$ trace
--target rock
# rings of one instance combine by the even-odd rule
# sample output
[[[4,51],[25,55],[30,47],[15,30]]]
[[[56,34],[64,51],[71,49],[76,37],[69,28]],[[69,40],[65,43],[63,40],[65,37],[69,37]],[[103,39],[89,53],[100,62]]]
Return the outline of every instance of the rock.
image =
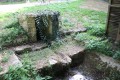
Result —
[[[0,75],[2,75],[8,72],[10,66],[11,67],[12,66],[17,67],[21,67],[22,65],[22,64],[19,60],[17,56],[13,53],[9,56],[9,57],[8,61],[3,63],[0,61],[0,65],[2,68],[2,72],[1,70]],[[6,55],[9,54],[8,52]],[[1,53],[0,56],[2,56]]]
[[[55,55],[51,57],[50,56],[49,62],[51,62],[52,64],[51,63],[52,66],[52,70],[54,73],[54,75],[60,75],[64,74],[67,70],[69,70],[70,65],[72,61],[70,57],[64,54],[60,53]],[[49,63],[49,64],[50,64],[50,63]]]
[[[32,44],[31,43],[32,51],[35,51],[43,49],[47,47],[47,44],[41,42],[37,42]]]
[[[71,66],[75,66],[83,62],[84,57],[84,53],[85,49],[83,46],[80,46],[74,43],[69,43],[67,44],[66,44],[62,47],[57,50],[56,53],[60,53],[68,55],[72,60]]]
[[[118,71],[120,71],[120,61],[113,59],[113,58],[100,53],[101,54],[96,53],[96,55],[100,58],[102,62],[107,63],[108,66],[112,68],[117,68]]]
[[[39,72],[43,74],[44,75],[54,75],[52,74],[57,75],[63,74],[62,73],[67,71],[68,70],[72,60],[71,59],[70,57],[64,54],[55,54],[53,51],[54,54],[47,58],[43,60],[40,60],[37,62],[36,69],[40,71]]]
[[[32,49],[30,45],[23,45],[21,46],[15,47],[14,50],[16,54],[21,54],[27,51],[32,51]]]
[[[88,30],[79,23],[77,26],[78,27],[74,27],[67,30],[62,30],[60,31],[62,35],[69,35],[73,33],[79,33],[87,31]]]
[[[28,33],[29,39],[29,41],[36,42],[37,41],[36,32],[35,19],[36,15],[32,13],[28,13],[30,14],[26,14],[22,15],[24,14],[19,15],[18,19],[20,24],[24,30]]]
[[[30,52],[31,51],[35,51],[43,49],[47,47],[47,44],[40,42],[35,42],[37,43],[32,43],[29,45],[23,45],[11,48],[11,49],[15,51],[16,54],[21,54],[27,51]]]

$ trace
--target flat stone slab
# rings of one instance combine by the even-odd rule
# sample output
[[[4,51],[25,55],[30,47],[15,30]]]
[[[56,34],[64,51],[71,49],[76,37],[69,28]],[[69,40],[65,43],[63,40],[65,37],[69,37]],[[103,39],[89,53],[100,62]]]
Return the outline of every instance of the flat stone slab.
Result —
[[[21,54],[25,52],[26,51],[36,51],[44,48],[48,46],[44,43],[38,42],[35,43],[27,44],[28,45],[23,45],[11,48],[11,49],[15,51],[16,54]]]
[[[74,65],[75,63],[75,65],[79,64],[83,61],[85,48],[83,46],[77,45],[77,44],[73,42],[70,42],[66,44],[65,45],[60,47],[60,48],[56,50],[56,53],[61,54],[59,53],[64,54],[65,54],[69,56],[72,60],[72,63],[70,64]]]
[[[96,52],[96,55],[98,55],[100,58],[102,62],[107,63],[108,66],[113,68],[117,68],[118,71],[120,71],[120,61],[116,60],[111,57],[107,56],[103,54],[98,54]]]
[[[58,64],[65,65],[69,65],[71,62],[72,61],[70,57],[64,54],[57,54],[53,52],[53,51],[49,49],[50,52],[52,52],[51,55],[46,58],[44,58],[40,60],[39,59],[36,63],[36,69],[41,69],[48,66],[52,66]]]
[[[52,70],[52,73],[56,74],[60,74],[62,70],[68,70],[69,66],[70,65],[72,61],[70,57],[64,54],[55,54],[51,49],[50,52],[52,52],[52,55],[48,56],[47,58],[38,60],[35,65],[37,66],[35,66],[38,71],[45,75],[49,74],[49,72],[50,74]],[[45,73],[46,72],[48,73]]]
[[[81,53],[85,51],[85,47],[83,46],[77,45],[77,44],[73,42],[70,42],[62,46],[58,49],[57,48],[56,53],[59,53],[66,54],[71,57],[77,54]]]
[[[0,67],[2,68],[2,72],[1,70],[0,75],[7,73],[9,69],[9,67],[14,66],[14,67],[18,67],[22,66],[22,64],[19,60],[17,56],[16,56],[13,51],[10,51],[14,53],[12,53],[10,54],[3,51],[4,52],[0,54]],[[3,60],[7,55],[8,60],[4,61]],[[9,54],[9,55],[8,56],[8,54]]]
[[[26,51],[32,51],[32,47],[29,45],[21,45],[23,46],[18,46],[14,48],[15,53],[18,54],[24,53]]]
[[[77,33],[86,32],[88,30],[84,27],[79,23],[78,22],[77,27],[73,27],[69,29],[65,30],[61,30],[61,34],[64,35],[69,35],[73,33]]]

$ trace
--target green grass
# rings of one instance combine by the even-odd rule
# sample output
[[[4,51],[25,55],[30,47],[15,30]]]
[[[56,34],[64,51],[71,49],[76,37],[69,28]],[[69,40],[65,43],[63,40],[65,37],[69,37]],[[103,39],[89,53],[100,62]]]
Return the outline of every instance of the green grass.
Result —
[[[8,72],[7,73],[2,75],[1,77],[0,75],[0,80],[51,80],[52,77],[48,76],[43,77],[40,75],[38,73],[35,69],[29,62],[25,61],[24,61],[21,67],[16,67],[12,66],[10,67]]]
[[[31,62],[32,60],[32,64],[35,64],[36,61],[46,59],[50,56],[54,54],[54,52],[52,52],[49,48],[45,48],[47,49],[44,49],[40,51],[31,52],[22,54],[23,55],[20,55],[21,60],[26,61],[24,60],[29,60]]]
[[[4,50],[6,51],[2,51],[1,50],[0,55],[2,58],[0,62],[0,63],[4,63],[8,62],[9,58],[10,58],[11,54],[15,53],[14,52],[10,50]]]
[[[0,31],[1,29],[0,38],[0,42],[1,46],[5,44],[7,44],[12,43],[12,42],[15,38],[21,34],[27,35],[25,34],[24,33],[24,32],[20,27],[17,20],[17,16],[20,14],[22,14],[30,12],[34,12],[34,13],[41,10],[47,10],[45,9],[53,10],[61,12],[61,16],[64,16],[65,14],[69,14],[67,15],[72,14],[68,12],[74,10],[79,6],[79,3],[80,5],[83,1],[84,0],[80,0],[78,1],[66,3],[59,3],[47,5],[43,6],[45,5],[31,7],[25,8],[24,8],[20,10],[15,13],[6,13],[0,14],[0,24],[1,22],[0,26],[1,24]]]
[[[0,73],[3,69],[0,65]]]
[[[63,24],[60,26],[64,29],[68,29],[74,26],[74,22],[69,22],[70,19],[74,18],[79,22],[81,22],[83,26],[87,28],[87,33],[79,34],[76,36],[77,38],[78,39],[85,42],[86,43],[86,47],[90,50],[95,50],[103,53],[107,55],[116,57],[114,54],[115,51],[111,49],[111,43],[110,43],[105,39],[105,33],[106,25],[107,13],[100,11],[91,10],[87,9],[80,8],[80,5],[86,0],[78,0],[73,2],[59,3],[47,5],[36,6],[25,8],[22,9],[13,14],[14,13],[5,14],[1,14],[0,17],[0,21],[1,21],[7,24],[1,26],[6,30],[5,32],[7,33],[2,34],[4,31],[0,34],[3,35],[1,42],[2,41],[6,43],[6,42],[10,42],[17,36],[23,32],[22,30],[17,27],[20,26],[16,24],[18,23],[17,18],[18,14],[22,13],[22,14],[30,12],[34,12],[34,13],[41,10],[45,10],[47,9],[55,11],[59,11],[62,17],[66,18],[63,20],[62,21]],[[9,18],[13,18],[15,21],[12,20],[7,22],[8,21],[4,22],[4,20],[7,20]],[[117,54],[116,55],[119,55],[119,51],[115,53]],[[85,36],[87,37],[84,37]]]

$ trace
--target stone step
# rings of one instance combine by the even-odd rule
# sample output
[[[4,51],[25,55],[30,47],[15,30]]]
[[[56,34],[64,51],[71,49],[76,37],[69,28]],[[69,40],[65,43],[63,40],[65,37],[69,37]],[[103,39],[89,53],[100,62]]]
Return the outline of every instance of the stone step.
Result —
[[[56,50],[56,53],[60,54],[58,53],[60,53],[68,55],[72,60],[71,66],[75,66],[78,65],[83,62],[84,58],[84,54],[85,48],[86,47],[78,45],[74,42],[70,42],[66,44],[61,47],[60,48]]]
[[[15,51],[16,54],[21,54],[27,51],[29,52],[30,51],[36,51],[44,48],[47,47],[47,44],[39,42],[35,42],[37,43],[26,44],[28,45],[23,45],[11,48],[11,49]]]
[[[53,53],[54,54],[45,59],[39,60],[37,61],[36,65],[36,69],[41,73],[44,75],[47,75],[53,73],[51,74],[58,75],[68,70],[72,60],[71,59],[70,57],[64,54],[56,54],[51,50]]]
[[[22,64],[18,58],[13,51],[2,51],[0,54],[0,66],[2,69],[0,73],[0,75],[2,75],[8,72],[9,68],[9,67],[13,66],[14,67],[21,67],[22,65]],[[6,59],[6,60],[3,59],[7,58]],[[11,52],[11,53],[10,54],[10,52]],[[4,60],[4,61],[3,62],[3,60]]]
[[[67,30],[62,30],[60,31],[62,35],[69,35],[73,33],[77,33],[86,32],[88,30],[84,27],[79,23],[78,23],[77,27],[74,27]]]
[[[40,60],[37,61],[36,65],[36,69],[41,73],[45,75],[51,74],[51,73],[55,75],[63,74],[65,72],[71,67],[78,65],[83,62],[84,58],[84,54],[85,48],[82,46],[80,46],[74,43],[68,43],[70,44],[66,44],[62,46],[58,49],[54,51],[54,52],[51,50],[53,53],[53,55],[52,55],[47,58]]]

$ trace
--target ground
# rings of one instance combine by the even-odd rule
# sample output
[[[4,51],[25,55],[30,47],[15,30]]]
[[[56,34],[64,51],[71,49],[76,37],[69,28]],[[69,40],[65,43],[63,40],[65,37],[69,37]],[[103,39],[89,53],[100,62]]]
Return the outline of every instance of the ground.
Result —
[[[23,65],[26,59],[29,61],[33,63],[37,63],[39,68],[41,66],[40,63],[43,63],[44,65],[44,61],[41,59],[48,60],[45,62],[52,64],[56,64],[56,62],[58,62],[63,64],[61,67],[63,68],[64,64],[65,66],[67,62],[71,62],[71,59],[70,55],[66,55],[62,53],[67,52],[69,53],[80,50],[80,46],[84,46],[86,51],[88,51],[99,52],[108,56],[110,56],[119,60],[120,60],[120,51],[116,49],[115,50],[111,48],[112,46],[111,42],[108,41],[104,35],[105,34],[107,14],[108,7],[108,3],[101,0],[77,0],[75,1],[59,3],[55,3],[46,5],[47,4],[42,5],[34,4],[33,2],[33,5],[25,6],[25,8],[23,8],[24,6],[24,4],[19,4],[22,5],[23,5],[20,10],[18,5],[15,5],[14,8],[18,11],[13,13],[11,10],[12,9],[7,9],[11,12],[6,12],[8,11],[2,9],[0,10],[4,12],[1,14],[0,15],[0,26],[1,24],[0,33],[0,46],[1,50],[4,49],[10,49],[18,47],[20,49],[18,49],[20,54],[18,54],[16,53],[20,60],[22,61]],[[67,34],[60,36],[61,39],[54,42],[53,40],[52,44],[54,45],[50,46],[48,45],[46,49],[46,47],[42,48],[38,46],[39,47],[34,50],[33,48],[34,46],[29,42],[28,38],[29,38],[24,30],[22,29],[17,20],[18,15],[21,14],[29,13],[34,12],[34,13],[41,10],[46,10],[46,9],[58,11],[60,12],[61,19],[60,30],[64,31],[70,31],[69,37]],[[67,42],[71,42],[71,40],[77,42],[77,44],[81,44],[79,46],[79,48],[75,46],[75,47],[71,45],[72,46],[67,46]],[[25,70],[29,74],[33,72],[30,72],[28,65],[26,65],[25,64],[25,69],[24,66],[23,66],[23,72],[21,75],[25,77],[24,73],[26,74],[24,71]],[[29,45],[28,47],[24,47],[20,48],[19,46],[23,46],[25,45]],[[57,58],[56,60],[56,55],[57,52],[61,54],[58,56],[57,54]],[[76,56],[72,59],[78,59],[79,56]],[[51,53],[52,54],[55,54],[55,57],[52,55],[54,57],[51,57]],[[80,32],[75,30],[79,28],[80,28]],[[13,7],[12,6],[8,5],[7,7],[11,7],[13,10]],[[27,71],[26,70],[26,66],[27,66],[28,69],[29,71]],[[15,75],[19,77],[19,74],[13,74]],[[65,59],[61,58],[61,56],[64,56]],[[86,65],[82,65],[82,67],[86,67]],[[59,48],[60,48],[60,51],[56,50]],[[93,56],[92,60],[95,60]],[[64,60],[67,60],[67,59],[69,60],[64,62]],[[61,45],[62,47],[61,49],[60,47]],[[28,49],[25,49],[22,48],[27,48]],[[21,51],[23,49],[24,50],[25,51]],[[69,67],[70,65],[69,63],[69,65],[67,64]],[[2,70],[0,67],[0,71]],[[115,76],[116,78],[119,76]],[[40,44],[35,43],[38,45]],[[92,63],[88,64],[91,65]],[[48,68],[51,69],[51,67]],[[10,75],[12,75],[11,72]],[[74,52],[77,53],[79,52]],[[50,56],[50,61],[49,59]],[[39,60],[41,61],[36,61]],[[78,60],[77,63],[79,62]],[[93,62],[95,61],[90,61]]]
[[[101,0],[88,0],[81,6],[80,7],[80,8],[84,8],[93,10],[102,11],[106,12],[107,13],[108,11],[108,7],[109,3]]]

